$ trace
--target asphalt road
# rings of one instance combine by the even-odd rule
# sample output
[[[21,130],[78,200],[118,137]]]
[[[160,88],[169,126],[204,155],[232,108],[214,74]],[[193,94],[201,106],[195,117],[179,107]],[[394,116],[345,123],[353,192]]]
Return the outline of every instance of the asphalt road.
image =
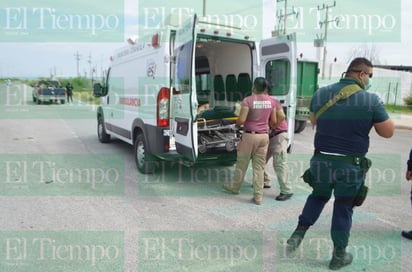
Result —
[[[238,196],[223,193],[222,183],[229,181],[234,167],[223,167],[218,164],[186,168],[175,163],[165,164],[156,175],[140,175],[135,166],[132,147],[116,139],[107,144],[98,143],[96,132],[95,107],[81,103],[37,105],[31,101],[30,88],[20,85],[2,86],[0,90],[0,271],[327,271],[332,247],[329,235],[332,201],[327,206],[315,226],[310,229],[299,251],[294,255],[286,255],[284,243],[296,226],[299,213],[310,190],[299,178],[307,166],[312,150],[313,130],[309,127],[296,136],[293,151],[289,158],[290,178],[294,185],[295,194],[290,201],[280,202],[273,200],[278,193],[277,183],[273,182],[271,189],[266,189],[262,206],[252,204],[251,170]],[[393,139],[381,139],[372,131],[369,156],[374,162],[367,179],[371,191],[364,205],[355,209],[349,250],[355,255],[354,263],[343,271],[411,271],[412,242],[399,237],[401,229],[412,229],[412,212],[409,197],[410,185],[404,178],[406,160],[411,144],[412,131],[398,129]]]

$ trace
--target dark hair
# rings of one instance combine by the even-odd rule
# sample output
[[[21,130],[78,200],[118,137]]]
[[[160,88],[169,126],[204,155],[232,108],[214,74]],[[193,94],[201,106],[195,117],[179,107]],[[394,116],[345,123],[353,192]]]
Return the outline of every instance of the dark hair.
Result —
[[[360,57],[352,60],[348,67],[346,72],[348,73],[354,70],[360,70],[365,66],[372,68],[373,68],[372,62],[367,59],[362,57]]]
[[[266,79],[263,77],[258,77],[254,80],[253,84],[256,89],[256,92],[259,93],[263,93],[266,89],[268,84],[267,83]]]

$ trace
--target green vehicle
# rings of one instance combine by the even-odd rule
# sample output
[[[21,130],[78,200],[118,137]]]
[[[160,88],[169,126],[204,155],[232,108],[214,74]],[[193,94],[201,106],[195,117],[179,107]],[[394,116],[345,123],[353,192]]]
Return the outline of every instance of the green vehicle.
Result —
[[[318,82],[319,66],[318,62],[314,61],[298,60],[297,65],[297,85],[296,100],[297,102],[295,120],[295,133],[299,133],[304,130],[309,119],[309,108],[308,108],[311,98],[314,93],[318,88]]]

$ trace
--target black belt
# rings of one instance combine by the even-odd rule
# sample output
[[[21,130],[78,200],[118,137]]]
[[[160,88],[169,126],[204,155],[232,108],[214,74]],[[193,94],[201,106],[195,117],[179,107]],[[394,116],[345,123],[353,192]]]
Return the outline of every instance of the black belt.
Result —
[[[278,135],[278,134],[287,132],[287,130],[282,130],[280,131],[275,132],[277,133],[271,134],[268,136],[271,138]]]
[[[255,131],[245,130],[245,133],[254,134],[267,134],[267,132],[261,132]]]
[[[331,160],[338,161],[346,163],[348,163],[356,165],[360,165],[361,161],[363,160],[364,156],[343,156],[327,154],[322,153],[318,150],[315,150],[313,155]]]

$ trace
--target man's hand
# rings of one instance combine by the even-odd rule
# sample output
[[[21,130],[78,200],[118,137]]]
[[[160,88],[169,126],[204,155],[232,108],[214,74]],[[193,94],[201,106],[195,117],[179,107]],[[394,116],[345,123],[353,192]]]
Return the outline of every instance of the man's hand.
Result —
[[[405,174],[406,180],[410,181],[411,179],[412,181],[412,171],[406,171],[406,176]]]

